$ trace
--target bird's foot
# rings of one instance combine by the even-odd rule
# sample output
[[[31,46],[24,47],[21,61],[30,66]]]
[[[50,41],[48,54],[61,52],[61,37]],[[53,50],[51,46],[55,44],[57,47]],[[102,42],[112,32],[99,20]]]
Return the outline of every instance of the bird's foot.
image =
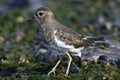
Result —
[[[47,74],[48,76],[52,73],[54,73],[55,76],[55,70],[54,69],[52,70]]]

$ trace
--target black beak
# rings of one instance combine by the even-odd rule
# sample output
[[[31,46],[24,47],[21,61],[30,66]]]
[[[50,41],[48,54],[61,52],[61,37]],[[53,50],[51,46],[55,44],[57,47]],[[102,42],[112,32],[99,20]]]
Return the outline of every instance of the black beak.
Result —
[[[30,22],[34,20],[35,19],[34,15],[33,17],[27,20],[27,22]]]

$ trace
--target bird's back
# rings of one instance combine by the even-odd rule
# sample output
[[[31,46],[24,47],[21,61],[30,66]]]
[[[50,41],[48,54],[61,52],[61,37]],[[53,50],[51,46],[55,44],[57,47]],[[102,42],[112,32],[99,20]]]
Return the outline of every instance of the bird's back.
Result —
[[[50,43],[50,41],[54,41],[54,37],[55,35],[57,39],[61,41],[65,42],[66,45],[72,45],[76,48],[77,48],[85,46],[89,46],[93,44],[95,42],[93,40],[89,39],[88,40],[85,36],[81,35],[73,30],[65,26],[60,24],[59,22],[55,21],[51,22],[49,22],[45,24],[42,25],[43,30],[45,35],[46,41],[47,39]],[[54,35],[55,30],[56,32]]]

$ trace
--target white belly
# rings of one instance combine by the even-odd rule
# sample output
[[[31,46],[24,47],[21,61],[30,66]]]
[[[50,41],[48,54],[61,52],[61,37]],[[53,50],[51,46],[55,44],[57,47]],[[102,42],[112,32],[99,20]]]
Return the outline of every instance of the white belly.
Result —
[[[65,50],[65,48],[67,52],[67,50],[71,52],[75,53],[77,54],[72,54],[73,56],[77,56],[81,57],[81,51],[83,48],[84,47],[76,48],[72,45],[69,45],[65,44],[65,42],[58,40],[56,36],[53,38],[55,39],[55,43],[58,45],[56,46]]]
[[[68,51],[74,53],[71,55],[76,56],[82,57],[81,56],[81,51],[83,48],[84,47],[76,48],[72,45],[64,44],[66,43],[60,40],[59,41],[55,34],[57,31],[58,30],[54,31],[54,40],[56,44],[59,49],[63,49],[63,51],[65,52]],[[64,54],[66,53],[63,53]],[[61,53],[61,54],[62,54],[62,53]]]

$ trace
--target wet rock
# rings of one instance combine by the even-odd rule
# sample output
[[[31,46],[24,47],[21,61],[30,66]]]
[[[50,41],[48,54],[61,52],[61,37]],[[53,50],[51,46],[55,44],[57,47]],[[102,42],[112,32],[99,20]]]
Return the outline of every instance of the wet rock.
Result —
[[[58,51],[54,50],[50,50],[47,55],[45,59],[46,62],[56,62],[58,59],[58,53],[59,55]]]
[[[16,72],[16,68],[14,67],[9,67],[0,71],[0,77],[6,76],[10,76],[12,74]]]
[[[108,57],[104,55],[100,55],[102,56],[99,56],[98,60],[108,61]]]
[[[106,39],[109,41],[105,41],[110,44],[110,46],[104,49],[94,48],[87,48],[82,51],[83,55],[82,53],[82,59],[86,59],[90,61],[91,61],[95,58],[98,58],[96,59],[101,60],[105,62],[107,61],[108,63],[108,61],[115,65],[115,64],[119,64],[120,52],[120,48],[119,50],[120,44],[120,43],[116,41],[110,39]]]
[[[11,75],[10,78],[12,80],[13,79],[24,80],[28,80],[29,75],[28,77],[27,73],[15,73]]]
[[[118,16],[117,16],[113,18],[113,25],[118,26],[116,27],[120,27],[120,17]]]

